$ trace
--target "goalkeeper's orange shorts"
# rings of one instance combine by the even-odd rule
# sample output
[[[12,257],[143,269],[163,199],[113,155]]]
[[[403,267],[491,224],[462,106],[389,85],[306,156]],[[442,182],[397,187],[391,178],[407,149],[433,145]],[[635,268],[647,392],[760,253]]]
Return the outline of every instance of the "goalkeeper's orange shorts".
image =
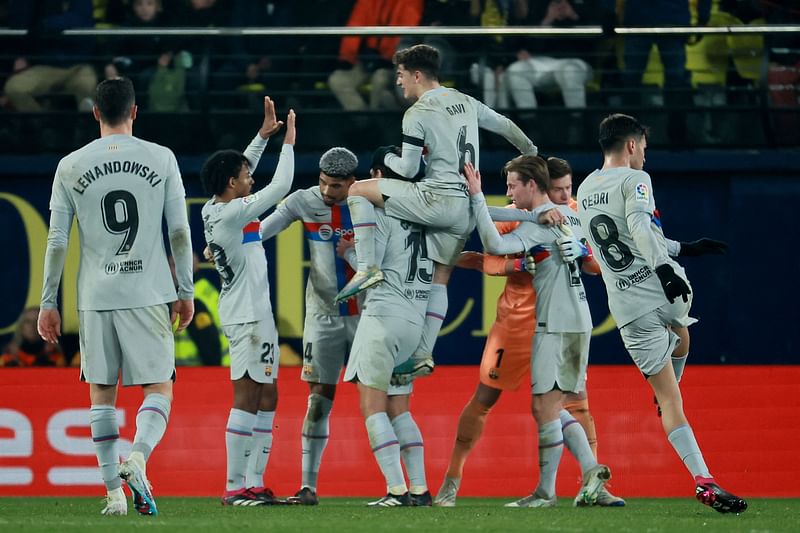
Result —
[[[533,329],[516,328],[512,329],[505,327],[501,322],[495,322],[488,334],[480,365],[480,382],[489,387],[501,390],[516,390],[524,377],[530,375],[530,369],[532,342],[534,333]]]

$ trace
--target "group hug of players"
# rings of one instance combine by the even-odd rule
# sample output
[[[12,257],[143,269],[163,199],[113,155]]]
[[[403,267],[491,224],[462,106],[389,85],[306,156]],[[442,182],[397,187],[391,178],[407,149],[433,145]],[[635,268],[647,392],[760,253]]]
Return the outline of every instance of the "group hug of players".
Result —
[[[747,502],[721,488],[711,475],[683,411],[678,384],[687,358],[692,292],[682,267],[669,256],[722,252],[725,244],[708,239],[683,244],[664,238],[649,176],[643,169],[648,132],[633,116],[610,114],[598,128],[604,164],[584,180],[571,207],[571,171],[565,160],[539,157],[536,145],[511,121],[473,98],[438,84],[439,55],[434,48],[419,44],[396,53],[397,83],[412,104],[403,117],[402,147],[383,147],[374,154],[370,179],[355,180],[357,158],[347,148],[333,148],[321,156],[319,185],[289,194],[294,172],[295,114],[290,110],[278,165],[271,183],[254,194],[252,175],[270,136],[283,127],[268,96],[262,128],[244,152],[223,149],[204,163],[200,178],[211,198],[201,210],[206,243],[222,282],[218,314],[230,346],[234,399],[226,427],[227,479],[222,501],[225,505],[256,506],[279,503],[318,505],[317,478],[329,433],[329,421],[338,379],[347,359],[343,380],[356,383],[371,448],[386,481],[387,493],[369,506],[455,506],[465,461],[501,391],[516,388],[527,373],[531,374],[532,412],[538,427],[540,481],[532,493],[507,507],[555,507],[556,474],[564,446],[577,459],[583,475],[575,506],[624,506],[626,502],[605,489],[611,469],[597,462],[593,447],[596,442],[585,387],[592,324],[580,270],[603,275],[610,308],[628,352],[654,391],[666,435],[696,482],[696,499],[720,512],[743,512]],[[462,413],[447,474],[434,499],[425,479],[422,436],[408,408],[414,379],[432,372],[435,341],[447,310],[447,283],[455,265],[509,277],[483,355],[478,388]],[[302,480],[299,492],[279,501],[263,482],[272,442],[272,424],[277,402],[278,338],[269,297],[266,257],[261,244],[297,220],[302,222],[312,258],[306,291],[302,379],[309,383],[308,409],[302,427]],[[522,153],[503,166],[511,208],[488,208],[481,192],[478,128],[502,135]],[[118,470],[131,489],[136,510],[148,515],[157,512],[142,461],[128,459]],[[467,239],[476,226],[486,253],[462,252]],[[179,271],[178,301],[190,290]],[[186,268],[182,254],[174,251],[178,268]],[[425,160],[424,177],[412,180]]]

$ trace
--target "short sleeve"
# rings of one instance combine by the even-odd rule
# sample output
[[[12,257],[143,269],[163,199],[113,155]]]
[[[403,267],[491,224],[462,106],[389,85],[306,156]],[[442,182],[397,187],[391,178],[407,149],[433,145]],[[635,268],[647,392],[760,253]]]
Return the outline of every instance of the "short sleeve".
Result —
[[[402,139],[403,143],[407,143],[415,146],[424,147],[425,135],[422,123],[421,110],[416,108],[412,108],[403,116],[402,133],[403,137]]]

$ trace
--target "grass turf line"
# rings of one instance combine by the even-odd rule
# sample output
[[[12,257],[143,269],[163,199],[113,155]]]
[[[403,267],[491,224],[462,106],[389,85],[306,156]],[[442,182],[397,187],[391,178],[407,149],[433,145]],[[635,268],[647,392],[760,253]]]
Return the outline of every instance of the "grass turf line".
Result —
[[[569,499],[561,498],[557,507],[550,509],[507,509],[502,506],[511,499],[459,498],[456,508],[402,508],[378,509],[364,507],[368,498],[323,498],[318,507],[284,506],[249,508],[222,507],[216,498],[158,498],[159,517],[138,517],[129,501],[129,515],[124,517],[105,517],[98,514],[103,506],[100,498],[49,498],[0,498],[0,530],[4,532],[21,531],[81,531],[107,529],[110,525],[116,531],[141,531],[146,527],[163,531],[267,529],[272,532],[289,531],[314,531],[360,533],[407,531],[420,532],[509,531],[578,532],[600,531],[625,532],[763,532],[797,531],[796,517],[800,515],[800,499],[750,499],[749,509],[741,515],[722,515],[690,499],[629,499],[625,508],[573,508]]]

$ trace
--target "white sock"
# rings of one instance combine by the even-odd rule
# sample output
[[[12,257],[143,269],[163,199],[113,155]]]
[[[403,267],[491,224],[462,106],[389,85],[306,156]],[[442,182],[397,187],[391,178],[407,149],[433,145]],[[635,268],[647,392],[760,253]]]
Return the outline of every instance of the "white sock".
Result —
[[[333,401],[319,394],[311,393],[308,399],[308,408],[303,422],[301,438],[302,452],[302,487],[308,487],[316,493],[319,470],[323,453],[329,440],[329,422]]]
[[[567,411],[567,410],[562,409],[559,413],[562,429],[563,439],[569,451],[577,460],[583,474],[598,464],[590,446],[585,431],[575,418]]]
[[[668,439],[679,456],[693,477],[699,476],[706,477],[712,477],[706,465],[698,444],[691,428],[687,423],[676,428],[668,434]]]
[[[556,477],[558,468],[563,451],[564,443],[560,419],[556,419],[539,426],[538,432],[539,440],[539,464],[540,478],[537,491],[540,495],[552,499],[555,495]]]
[[[446,285],[435,283],[431,285],[422,336],[418,347],[414,353],[426,356],[432,355],[435,344],[448,308],[448,298]]]
[[[108,492],[120,489],[121,485],[121,480],[118,473],[119,457],[117,446],[119,438],[119,430],[114,406],[104,405],[92,405],[90,411],[90,427],[101,476]]]
[[[688,357],[688,353],[686,356],[680,357],[672,357],[671,359],[673,368],[677,381],[680,382]]]
[[[400,455],[399,442],[386,413],[381,411],[366,418],[365,423],[373,453],[385,478],[387,486],[387,492],[398,495],[407,492],[407,488],[403,474]]]
[[[425,474],[424,453],[424,446],[421,433],[410,412],[404,412],[393,419],[391,423],[399,441],[402,460],[408,476],[410,492],[414,494],[422,494],[428,491]]]
[[[153,393],[146,395],[137,413],[136,422],[137,430],[133,441],[132,452],[140,452],[143,456],[146,463],[150,455],[165,433],[171,408],[171,402],[166,396],[158,393]]]
[[[231,408],[226,427],[226,434],[227,476],[226,491],[235,491],[245,488],[245,479],[249,457],[251,450],[252,432],[256,419],[256,415],[239,409]]]
[[[275,411],[263,411],[259,410],[256,414],[256,418],[255,423],[252,429],[251,452],[248,463],[246,474],[245,486],[249,488],[264,488],[264,472],[268,464],[273,438],[272,430]]]
[[[364,271],[375,266],[375,234],[376,220],[375,209],[372,203],[366,198],[359,196],[348,196],[347,201],[353,227],[354,235],[354,241],[358,264],[358,271]]]

